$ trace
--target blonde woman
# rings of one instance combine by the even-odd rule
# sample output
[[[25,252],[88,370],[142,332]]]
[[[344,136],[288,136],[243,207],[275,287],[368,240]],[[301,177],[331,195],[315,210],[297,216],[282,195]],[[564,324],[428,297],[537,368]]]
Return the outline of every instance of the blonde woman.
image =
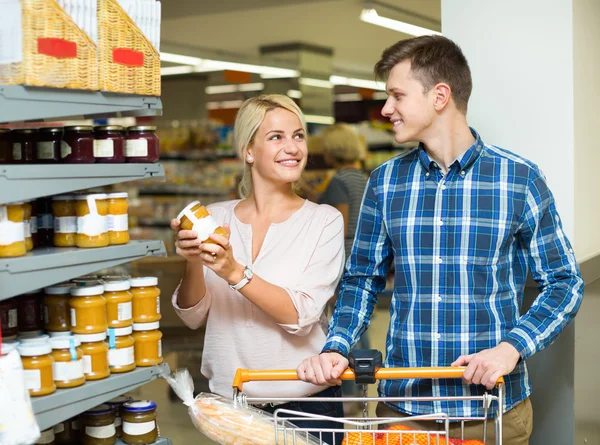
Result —
[[[213,234],[211,238],[215,243],[200,243],[193,232],[179,229],[179,220],[172,220],[171,227],[177,231],[176,253],[186,259],[184,277],[172,300],[176,312],[186,325],[195,330],[206,323],[206,333],[201,372],[208,378],[211,391],[226,397],[231,397],[231,386],[236,368],[269,369],[294,369],[304,356],[319,354],[326,337],[325,305],[334,293],[343,270],[344,254],[344,228],[342,216],[334,207],[316,204],[298,197],[294,191],[294,183],[299,180],[307,161],[306,126],[302,112],[290,98],[280,95],[266,95],[248,99],[241,107],[236,118],[234,130],[234,145],[245,167],[239,190],[243,199],[213,204],[207,207],[219,224],[230,230],[230,239]],[[243,386],[247,396],[273,397],[338,396],[341,390],[300,382],[253,382]],[[288,403],[286,408],[331,416],[342,416],[341,403]],[[336,426],[317,424],[319,428]]]

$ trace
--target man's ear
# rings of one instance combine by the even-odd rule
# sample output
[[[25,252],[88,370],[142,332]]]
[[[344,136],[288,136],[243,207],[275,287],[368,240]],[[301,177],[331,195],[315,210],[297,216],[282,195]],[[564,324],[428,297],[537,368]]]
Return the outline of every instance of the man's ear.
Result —
[[[441,82],[435,85],[432,90],[433,95],[434,105],[436,111],[442,111],[447,105],[450,101],[451,97],[451,90],[450,86],[446,83]]]

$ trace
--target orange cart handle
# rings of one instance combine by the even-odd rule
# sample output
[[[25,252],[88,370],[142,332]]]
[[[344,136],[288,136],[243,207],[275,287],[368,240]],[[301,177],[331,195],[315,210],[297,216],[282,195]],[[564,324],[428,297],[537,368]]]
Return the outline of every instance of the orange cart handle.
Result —
[[[466,367],[424,367],[422,368],[381,368],[376,371],[375,378],[380,380],[397,379],[414,379],[418,378],[427,379],[461,378]],[[294,381],[299,380],[296,370],[254,370],[239,368],[236,373],[232,387],[242,392],[244,383],[255,381]],[[355,373],[348,367],[340,377],[341,380],[355,380]],[[505,383],[503,377],[499,377],[496,385]]]

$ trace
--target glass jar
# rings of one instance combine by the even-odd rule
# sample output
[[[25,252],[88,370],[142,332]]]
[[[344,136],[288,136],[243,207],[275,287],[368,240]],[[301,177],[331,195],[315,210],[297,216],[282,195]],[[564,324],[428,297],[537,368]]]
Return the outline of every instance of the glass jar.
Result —
[[[31,212],[30,227],[32,242],[34,248],[39,246],[40,244],[38,233],[38,212],[37,201],[30,201],[31,208]]]
[[[12,164],[12,142],[10,129],[6,128],[0,128],[0,164]]]
[[[134,349],[136,366],[147,367],[159,364],[163,362],[162,351],[162,334],[159,328],[159,322],[155,322],[151,323],[134,323],[133,326]]]
[[[128,135],[125,144],[125,155],[128,163],[156,163],[159,159],[159,140],[155,133],[157,127],[151,126],[134,126],[128,128]]]
[[[49,342],[52,348],[52,356],[54,360],[53,369],[53,377],[57,388],[71,388],[80,386],[84,384],[86,380],[84,375],[83,362],[83,352],[80,347],[80,340],[72,336],[68,337],[55,337],[50,339]]]
[[[46,334],[41,331],[20,332],[17,339],[20,344],[37,343],[46,343],[50,337]]]
[[[56,391],[56,387],[53,377],[53,365],[54,361],[51,355],[51,346],[46,342],[39,342],[23,343],[19,344],[18,349],[22,361],[26,386],[29,391],[30,396],[42,396],[50,394]]]
[[[158,281],[157,277],[139,277],[130,279],[131,291],[133,297],[132,303],[133,313],[133,323],[147,323],[159,321],[161,319],[160,306],[160,289],[157,287]]]
[[[39,131],[36,144],[36,150],[38,163],[52,164],[60,162],[61,158],[61,144],[63,136],[63,128],[41,128]]]
[[[19,332],[22,333],[35,331],[42,332],[44,328],[43,303],[44,296],[42,290],[38,289],[19,296],[18,300],[18,318]]]
[[[81,343],[81,348],[83,352],[83,367],[86,380],[98,380],[106,378],[110,375],[110,371],[108,357],[108,352],[109,348],[107,343],[105,343],[106,336],[106,332],[105,333],[81,335],[77,334],[74,336],[79,339]]]
[[[56,439],[56,445],[75,445],[79,443],[79,430],[72,427],[76,420],[69,419],[54,426],[54,432]]]
[[[94,152],[94,147],[93,126],[66,126],[64,130],[63,140],[61,146],[61,161],[64,163],[95,163]]]
[[[113,408],[115,413],[115,424],[117,435],[117,437],[122,437],[122,406],[124,403],[133,401],[132,397],[124,395],[115,398],[105,403]]]
[[[127,279],[122,281],[113,281],[104,283],[104,297],[106,301],[107,322],[109,328],[120,328],[129,326],[133,323],[132,314],[132,303],[133,297],[129,290],[131,286]]]
[[[32,235],[32,229],[31,225],[32,215],[32,206],[30,202],[26,202],[23,204],[24,212],[24,231],[26,250],[31,251],[34,246]]]
[[[24,221],[25,211],[24,213],[23,203],[13,203],[6,205],[0,205],[0,258],[5,257],[17,257],[25,255],[26,250]]]
[[[16,298],[0,301],[0,324],[2,336],[3,338],[16,336],[18,331],[18,302]]]
[[[109,245],[108,230],[108,203],[106,194],[91,194],[87,195],[82,195],[77,197],[75,208],[77,217],[77,230],[76,245],[81,248],[88,248],[105,247]]]
[[[41,198],[36,201],[37,207],[38,243],[40,247],[48,247],[53,245],[54,228],[54,224],[52,212],[52,198]]]
[[[40,432],[40,437],[35,443],[35,445],[54,445],[56,444],[55,437],[54,428],[50,428],[46,430]]]
[[[59,247],[72,247],[76,246],[77,227],[77,219],[75,207],[75,195],[62,195],[53,197],[52,202],[52,207],[54,219],[54,228],[53,245]]]
[[[121,163],[125,162],[124,147],[124,131],[123,127],[114,125],[106,125],[104,126],[98,126],[94,128],[94,155],[97,163]]]
[[[136,401],[124,403],[122,409],[123,432],[122,437],[123,442],[129,445],[146,445],[154,443],[158,438],[158,432],[156,420],[156,403],[149,400]]]
[[[71,331],[76,334],[90,334],[105,333],[108,327],[107,323],[106,308],[106,300],[103,295],[105,288],[101,285],[93,286],[76,286],[72,288],[70,292],[72,297],[69,301],[71,320]]]
[[[115,418],[114,409],[110,406],[106,404],[102,404],[81,414],[80,419],[82,429],[81,440],[82,445],[113,445],[116,440]]]
[[[108,328],[108,339],[107,341],[109,348],[108,356],[111,373],[118,373],[129,372],[136,368],[134,349],[134,339],[132,336],[132,326],[121,328]]]
[[[123,192],[121,193],[114,193],[108,194],[108,225],[109,243],[112,245],[117,245],[129,243],[130,238],[128,227],[128,193]]]
[[[37,162],[37,153],[36,146],[37,130],[33,129],[18,129],[12,131],[11,135],[13,146],[12,157],[13,155],[13,163],[20,164],[32,164]]]
[[[204,206],[203,207],[199,201],[194,201],[187,206],[178,214],[177,218],[180,222],[180,227],[184,230],[194,230],[198,235],[198,239],[203,242],[216,244],[213,240],[209,239],[209,235],[213,233],[229,238],[229,232],[222,227],[218,225],[216,221]]]
[[[2,342],[0,345],[0,356],[5,356],[18,349],[19,343],[20,342],[16,341],[9,340],[5,337],[2,338]]]
[[[45,330],[53,332],[66,332],[70,331],[70,312],[69,301],[71,297],[70,291],[74,287],[69,283],[48,287],[44,289],[44,318]]]
[[[63,337],[69,336],[73,335],[71,331],[47,331],[47,333],[50,338]]]

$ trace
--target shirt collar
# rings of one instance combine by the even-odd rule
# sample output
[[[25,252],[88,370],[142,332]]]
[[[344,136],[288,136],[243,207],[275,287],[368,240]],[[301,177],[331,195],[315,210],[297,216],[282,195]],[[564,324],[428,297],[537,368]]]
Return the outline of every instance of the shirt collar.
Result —
[[[459,169],[462,171],[467,171],[474,163],[480,155],[483,149],[484,145],[478,133],[473,128],[469,127],[472,134],[475,140],[472,146],[452,163],[453,165],[458,163]],[[423,143],[419,143],[418,149],[419,153],[419,159],[425,171],[430,172],[434,165],[434,161],[428,156],[424,147]]]

